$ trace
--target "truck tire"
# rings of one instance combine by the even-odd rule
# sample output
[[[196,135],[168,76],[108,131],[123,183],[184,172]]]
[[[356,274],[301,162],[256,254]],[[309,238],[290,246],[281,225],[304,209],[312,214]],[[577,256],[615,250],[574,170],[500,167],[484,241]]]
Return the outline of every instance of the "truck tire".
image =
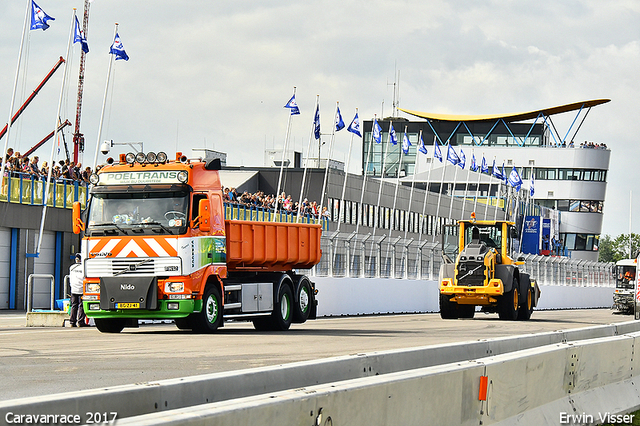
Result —
[[[299,281],[296,292],[296,297],[294,298],[293,311],[293,322],[298,323],[304,323],[309,317],[312,307],[313,299],[312,288],[308,278],[304,275]]]
[[[456,319],[459,317],[458,308],[458,304],[450,301],[450,296],[445,295],[441,294],[439,299],[440,309],[440,315],[442,319]]]
[[[283,282],[278,293],[278,300],[274,305],[274,309],[271,316],[271,328],[275,331],[283,331],[288,330],[292,322],[293,299],[291,289],[289,285]]]
[[[473,319],[475,312],[475,305],[458,305],[459,318]]]
[[[529,320],[533,311],[533,299],[534,297],[532,288],[528,288],[526,291],[527,295],[526,296],[526,302],[521,305],[518,314],[518,320],[522,320],[524,321]]]
[[[215,331],[221,326],[223,319],[223,313],[222,300],[218,288],[214,285],[209,285],[205,290],[202,300],[203,304],[201,312],[190,315],[193,331],[199,333],[210,333]]]
[[[192,328],[191,321],[190,323],[189,317],[184,317],[186,318],[175,318],[174,322],[177,328],[181,330],[191,330]]]
[[[124,318],[107,319],[103,318],[95,318],[95,324],[98,330],[103,333],[120,333],[123,329],[125,325],[127,320]]]
[[[518,286],[519,286],[517,278],[514,277],[512,287],[510,291],[506,292],[499,298],[498,303],[498,310],[499,318],[503,320],[516,320],[518,316],[519,297]]]

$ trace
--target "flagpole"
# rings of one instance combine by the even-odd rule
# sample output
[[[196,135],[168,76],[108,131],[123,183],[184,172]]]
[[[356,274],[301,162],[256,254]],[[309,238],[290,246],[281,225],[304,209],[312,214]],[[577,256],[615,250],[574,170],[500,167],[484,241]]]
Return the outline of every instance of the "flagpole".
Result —
[[[482,173],[482,165],[480,165],[476,190],[474,198],[474,203],[473,212],[475,212],[477,208],[477,205],[478,195],[480,191],[480,184]],[[484,152],[483,154],[483,159],[484,157]],[[478,172],[478,170],[475,171]]]
[[[494,221],[497,221],[498,213],[498,209],[500,201],[501,191],[502,184],[504,177],[503,178],[498,180],[500,180],[498,187],[498,190],[496,200],[496,204],[494,212]]]
[[[374,221],[374,228],[372,238],[375,234],[376,230],[379,225],[380,220],[379,220],[379,207],[381,198],[381,194],[383,189],[385,168],[386,166],[386,156],[388,152],[385,155],[385,151],[384,146],[387,144],[382,143],[381,139],[381,149],[382,161],[380,182],[379,186],[379,190],[376,207],[376,212],[378,212],[375,216]],[[389,129],[391,129],[392,121],[390,121]],[[390,134],[389,137],[390,140]]]
[[[76,9],[73,8],[69,37],[65,59],[65,66],[61,85],[58,105],[55,118],[55,124],[50,157],[49,163],[50,165],[48,172],[43,203],[43,208],[38,240],[36,251],[36,257],[39,256],[42,240],[46,215],[48,204],[48,200],[52,177],[52,173],[54,166],[53,160],[55,151],[57,136],[59,131],[60,113],[64,96],[65,88],[68,77],[68,68],[67,66],[70,53],[73,36],[74,27],[76,15]]]
[[[377,124],[376,116],[374,113],[374,121],[372,125],[371,135],[369,149],[367,153],[367,158],[365,163],[365,167],[363,171],[363,181],[361,193],[360,203],[361,213],[364,214],[363,202],[367,177],[367,172],[371,156],[373,145],[373,139],[374,129],[373,125]],[[355,233],[358,234],[360,223],[364,222],[364,217],[360,214],[357,221]],[[364,137],[363,142],[364,144]]]
[[[110,53],[110,59],[108,69],[102,106],[97,139],[93,165],[92,169],[94,173],[96,171],[99,149],[101,141],[105,110],[107,99],[109,85],[110,79],[110,75],[114,59],[114,55]],[[115,40],[118,28],[118,23],[115,23],[115,26],[113,39]]]
[[[310,161],[310,156],[311,142],[313,137],[314,129],[314,123],[311,127],[308,143],[307,150],[307,160],[305,163],[302,182],[301,184],[300,195],[298,203],[297,220],[298,222],[301,215],[301,211],[303,200],[303,193],[305,186],[306,177],[308,168],[308,165]],[[316,109],[320,108],[319,107],[319,95],[317,95],[316,105]],[[276,205],[277,203],[277,197],[276,199]]]
[[[429,188],[431,173],[433,166],[435,158],[435,145],[434,147],[434,154],[430,163],[430,164],[427,176],[427,181],[425,187],[425,196],[423,202],[422,214],[421,223],[424,218],[426,210],[427,202],[429,194]],[[418,249],[419,249],[421,241],[422,233],[426,230],[422,229],[423,232],[419,232]],[[434,141],[435,143],[435,136]],[[428,225],[427,230],[428,232]]]
[[[274,222],[276,221],[278,204],[278,199],[280,196],[280,189],[281,185],[284,166],[284,162],[287,148],[291,125],[292,119],[292,115],[290,110],[287,126],[283,148],[278,182],[274,204],[274,212],[272,220]],[[296,88],[294,85],[293,91],[293,95],[295,98]],[[284,200],[282,200],[283,206],[284,204]]]
[[[411,212],[413,192],[414,192],[415,180],[416,170],[415,165],[415,161],[414,164],[414,170],[412,178],[410,194],[408,206],[408,212]],[[409,227],[407,222],[406,224],[405,222],[405,228],[404,239],[406,240]],[[422,135],[422,131],[421,129],[419,133],[418,143],[419,145]],[[416,149],[416,163],[417,161],[418,155],[418,151]],[[407,220],[410,221],[410,213],[409,216]],[[405,134],[406,132],[406,125],[405,127]],[[414,232],[415,234],[415,230],[414,228]]]
[[[3,184],[1,189],[4,189],[4,176],[7,160],[6,155],[10,136],[11,126],[11,122],[17,89],[20,65],[22,56],[25,36],[27,29],[29,14],[31,7],[31,0],[27,0],[26,7],[25,16],[21,38],[15,75],[7,123],[7,128],[5,141],[2,153],[2,162],[0,168],[0,180]],[[7,180],[7,185],[10,178],[10,173],[8,173]],[[9,195],[7,192],[7,201],[9,201]]]
[[[381,176],[379,182],[379,190],[374,217],[374,228],[372,232],[372,242],[375,243],[375,236],[377,229],[380,225],[380,204],[381,196],[384,184],[384,178],[386,163],[386,156],[388,152],[385,154],[384,146],[387,145],[382,142],[382,130],[380,133],[382,161],[381,172]],[[389,132],[388,143],[390,143],[391,137],[390,133],[392,126],[392,119],[389,125]],[[372,244],[370,252],[370,256],[371,258],[374,248],[374,244]],[[383,227],[384,225],[384,216],[382,219]],[[380,269],[380,265],[377,265],[379,271]],[[382,255],[380,252],[380,257]]]
[[[397,176],[395,189],[394,196],[393,205],[391,213],[393,217],[391,219],[392,224],[395,225],[395,212],[400,178],[400,168],[402,164],[403,155],[405,150],[401,148],[400,153],[399,163],[397,169]],[[390,226],[388,237],[390,240],[392,231],[395,226]],[[407,130],[407,126],[405,126],[405,130],[403,134],[403,142]],[[398,221],[401,219],[398,217]],[[388,246],[387,248],[387,254],[388,252]],[[410,204],[409,209],[410,211]]]
[[[455,189],[457,177],[457,164],[454,164],[454,177],[452,189],[451,193],[451,197],[449,215],[448,219],[451,220],[452,218],[453,203],[454,199]],[[451,146],[451,142],[449,141],[448,149],[452,149]],[[455,148],[454,151],[455,153]]]
[[[441,159],[442,167],[442,173],[441,180],[438,197],[436,212],[436,222],[439,223],[439,213],[441,201],[442,193],[444,182],[446,168],[447,164],[447,160]],[[439,229],[436,229],[433,235],[432,242],[434,242]],[[436,137],[434,134],[434,144],[437,143]],[[441,155],[442,158],[442,152]]]
[[[491,169],[490,175],[487,194],[487,197],[485,205],[485,210],[484,219],[488,221],[488,208],[491,197],[490,195],[490,191],[492,186],[493,168]],[[496,157],[494,156],[493,166],[495,167],[495,161]]]
[[[336,127],[334,122],[332,129],[327,159],[327,162],[325,168],[324,178],[321,196],[321,201],[318,214],[321,216],[322,212],[325,194],[328,178],[329,163],[332,153],[333,144],[335,139]],[[336,102],[336,109],[334,115],[334,121],[337,113],[339,106],[339,102]]]
[[[338,221],[336,232],[340,230],[342,220],[346,220],[346,218],[340,219],[346,214],[346,210],[344,208],[344,202],[346,190],[348,173],[349,168],[352,149],[353,142],[355,134],[351,132],[351,136],[346,165],[345,174],[342,191],[341,198],[339,206]],[[358,113],[358,109],[356,107],[356,117]]]
[[[467,173],[467,179],[465,185],[465,189],[463,198],[462,211],[461,220],[463,220],[464,219],[465,211],[466,200],[468,192],[469,178],[470,174],[468,170]],[[475,159],[473,151],[472,153],[473,159],[474,157]],[[462,149],[461,147],[461,152],[463,152]]]

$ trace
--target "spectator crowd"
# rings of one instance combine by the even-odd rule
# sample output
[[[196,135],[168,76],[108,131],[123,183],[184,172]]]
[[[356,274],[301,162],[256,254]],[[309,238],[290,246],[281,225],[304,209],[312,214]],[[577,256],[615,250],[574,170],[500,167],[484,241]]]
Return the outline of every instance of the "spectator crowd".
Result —
[[[311,202],[305,197],[300,204],[298,201],[293,201],[291,195],[287,195],[284,191],[277,198],[273,194],[267,195],[261,191],[250,193],[246,191],[239,195],[235,188],[223,188],[223,201],[227,203],[240,205],[258,209],[275,210],[280,212],[297,214],[300,207],[300,214],[304,216],[310,216],[317,219],[320,215],[324,218],[328,218],[329,213],[326,207],[323,207],[321,213],[318,205],[316,201]]]
[[[31,157],[23,156],[18,152],[14,152],[13,148],[9,148],[4,158],[0,160],[0,165],[4,159],[6,163],[5,168],[5,176],[11,176],[15,177],[29,175],[41,179],[46,179],[49,173],[50,166],[46,160],[41,165],[38,156]],[[76,162],[68,160],[60,160],[58,164],[54,164],[52,172],[52,180],[69,180],[89,183],[89,178],[91,174],[91,168],[86,166],[83,170],[81,163],[76,164]]]

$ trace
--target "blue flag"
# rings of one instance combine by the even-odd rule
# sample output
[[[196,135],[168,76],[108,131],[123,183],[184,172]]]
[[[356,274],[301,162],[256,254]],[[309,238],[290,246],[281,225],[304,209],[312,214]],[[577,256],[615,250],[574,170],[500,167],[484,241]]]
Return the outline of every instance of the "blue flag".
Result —
[[[533,197],[534,193],[534,176],[532,171],[532,173],[530,183],[530,196]]]
[[[427,150],[424,144],[424,142],[422,138],[422,135],[420,135],[418,151],[426,155],[427,154]]]
[[[517,171],[514,166],[513,166],[508,178],[508,183],[518,191],[520,191],[523,182]]]
[[[76,15],[75,19],[74,38],[73,43],[81,43],[81,47],[84,52],[87,53],[89,52],[89,49],[87,41],[83,31],[80,27],[79,22],[77,17]]]
[[[125,51],[122,43],[118,34],[119,33],[116,33],[113,44],[111,46],[109,54],[114,54],[116,60],[123,60],[128,61],[129,57]]]
[[[442,164],[442,160],[443,161],[441,152],[440,147],[437,141],[437,138],[434,137],[434,158],[437,158]]]
[[[372,136],[376,143],[381,143],[381,134],[382,130],[379,124],[378,123],[376,118],[374,118],[374,122],[372,132]]]
[[[319,104],[318,104],[315,112],[313,126],[315,139],[318,140],[320,139],[320,123],[319,108]]]
[[[458,165],[463,169],[465,168],[466,161],[466,157],[461,147],[460,149],[460,153]]]
[[[480,169],[482,173],[489,173],[489,169],[485,158],[483,154],[483,158],[481,164],[481,169]]]
[[[505,183],[506,184],[508,179],[508,175],[506,175],[504,168],[504,161],[502,167],[501,171],[502,179]]]
[[[357,112],[356,111],[356,115],[347,129],[350,132],[355,134],[360,137],[362,137],[360,130],[360,126],[359,119]]]
[[[345,124],[343,120],[338,106],[337,108],[337,112],[335,120],[336,131],[338,131],[342,130],[345,126]]]
[[[479,168],[476,162],[475,155],[476,154],[472,153],[472,158],[470,168],[471,171],[477,172]]]
[[[291,115],[301,114],[300,113],[297,102],[296,102],[295,98],[295,94],[294,94],[291,99],[287,102],[284,108],[289,108],[291,111]]]
[[[412,144],[410,142],[407,133],[405,132],[404,134],[402,146],[402,149],[405,155],[408,154],[409,148]]]
[[[459,164],[460,160],[460,159],[455,151],[452,147],[450,143],[449,142],[447,153],[447,160],[454,165],[455,165]]]
[[[493,162],[492,171],[492,175],[497,178],[503,180],[504,178],[500,171],[498,167],[496,167],[495,160],[494,158]]]
[[[395,146],[396,144],[397,146],[397,138],[396,133],[393,127],[392,122],[390,122],[389,137],[389,142]]]
[[[31,5],[32,12],[31,17],[31,23],[30,30],[38,29],[42,29],[43,31],[49,28],[47,21],[56,19],[47,14],[32,0]]]

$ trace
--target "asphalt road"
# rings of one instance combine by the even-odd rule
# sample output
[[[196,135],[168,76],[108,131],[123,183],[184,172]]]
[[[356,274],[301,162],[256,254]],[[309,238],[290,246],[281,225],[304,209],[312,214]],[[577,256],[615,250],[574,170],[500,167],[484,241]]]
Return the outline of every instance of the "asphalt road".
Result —
[[[228,323],[215,335],[199,335],[179,330],[172,324],[145,324],[137,328],[128,328],[119,334],[103,334],[94,328],[26,328],[24,314],[0,313],[0,400],[151,381],[360,353],[507,336],[586,327],[632,320],[632,316],[616,315],[609,309],[536,311],[528,322],[500,321],[496,315],[477,314],[473,320],[441,320],[438,314],[397,315],[327,318],[294,325],[286,332],[256,332],[250,323]]]

